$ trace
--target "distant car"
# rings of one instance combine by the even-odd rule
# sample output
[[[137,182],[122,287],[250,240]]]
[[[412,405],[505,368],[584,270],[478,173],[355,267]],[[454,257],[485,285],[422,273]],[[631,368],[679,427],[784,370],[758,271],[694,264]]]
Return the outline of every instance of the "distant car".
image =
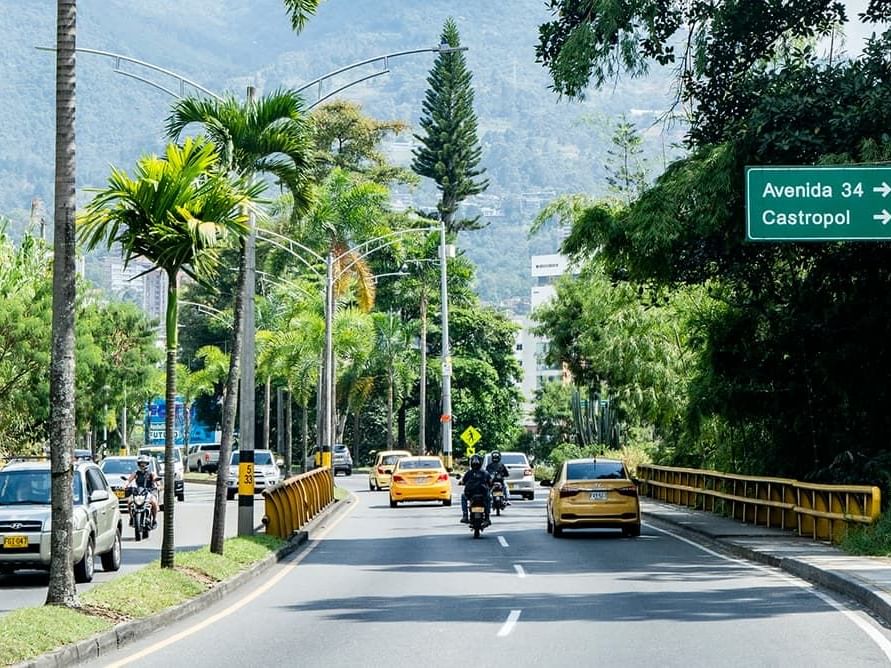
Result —
[[[0,470],[0,573],[7,574],[19,569],[48,569],[50,565],[51,537],[52,533],[50,498],[50,463],[45,461],[13,462]],[[93,578],[96,554],[100,555],[103,571],[115,571],[120,568],[122,555],[121,546],[122,521],[117,499],[110,491],[108,483],[101,470],[91,462],[79,462],[74,465],[72,549],[75,579],[79,582],[89,582]]]
[[[174,492],[178,501],[184,501],[184,476],[185,468],[182,450],[178,447],[174,447],[173,452],[174,474]],[[159,475],[164,479],[165,465],[165,446],[146,446],[139,449],[138,454],[146,454],[156,459],[159,471]]]
[[[438,457],[428,456],[409,456],[398,459],[393,469],[391,477],[389,495],[390,506],[395,508],[399,502],[410,501],[441,501],[444,506],[451,506],[452,489],[449,475],[442,462]]]
[[[99,467],[103,472],[113,493],[118,499],[121,512],[128,512],[129,507],[126,496],[126,482],[131,474],[137,470],[137,456],[109,456],[100,462]],[[159,502],[163,510],[163,480],[158,469],[158,464],[155,458],[151,456],[149,466],[151,471],[159,478],[159,485],[157,492]]]
[[[93,462],[93,454],[91,450],[85,449],[74,449],[74,455],[75,461],[86,461]]]
[[[551,487],[547,503],[547,531],[559,538],[567,528],[618,528],[627,536],[639,536],[641,531],[641,517],[638,490],[623,461],[614,459],[595,458],[568,460],[562,464],[552,481],[542,481],[542,486]]]
[[[218,470],[219,460],[220,444],[204,443],[200,444],[190,445],[187,457],[187,467],[188,471],[206,472],[214,472]]]
[[[353,459],[348,447],[343,444],[334,444],[333,464],[334,474],[341,472],[348,476],[352,474]],[[308,455],[305,461],[305,470],[308,471],[321,466],[321,460],[319,448],[315,446]]]
[[[271,451],[264,449],[255,449],[254,454],[254,494],[259,493],[281,482],[282,478],[280,470]],[[227,499],[232,500],[238,493],[240,450],[231,453],[227,474]]]
[[[502,462],[509,471],[510,475],[507,481],[508,494],[518,494],[529,500],[534,499],[535,491],[534,471],[525,453],[519,452],[501,452]],[[483,468],[487,467],[490,462],[490,453],[484,457]]]
[[[398,460],[403,457],[411,456],[411,452],[403,450],[387,450],[376,453],[375,460],[369,474],[369,489],[373,491],[388,488],[390,484],[391,475],[393,468]]]

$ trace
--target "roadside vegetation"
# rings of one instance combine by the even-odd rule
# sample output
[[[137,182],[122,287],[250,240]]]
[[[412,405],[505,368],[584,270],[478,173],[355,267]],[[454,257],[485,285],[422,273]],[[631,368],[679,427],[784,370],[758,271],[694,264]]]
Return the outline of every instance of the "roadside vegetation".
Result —
[[[265,535],[227,539],[223,556],[211,553],[207,547],[190,552],[178,553],[176,568],[162,569],[159,562],[154,562],[137,571],[116,578],[110,582],[99,584],[80,596],[80,607],[46,606],[18,609],[0,617],[0,644],[3,648],[3,665],[11,665],[90,637],[119,623],[152,615],[189,600],[272,554],[285,545],[285,541]]]

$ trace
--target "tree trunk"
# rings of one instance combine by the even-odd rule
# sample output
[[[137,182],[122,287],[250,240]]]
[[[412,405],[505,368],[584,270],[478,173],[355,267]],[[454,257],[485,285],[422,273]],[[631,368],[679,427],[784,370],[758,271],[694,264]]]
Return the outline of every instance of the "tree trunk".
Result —
[[[293,450],[292,427],[292,404],[291,395],[290,391],[286,393],[287,399],[285,433],[285,456],[284,456],[286,471],[286,477],[290,477],[292,469]]]
[[[210,545],[210,552],[222,555],[225,536],[225,520],[226,512],[228,467],[231,456],[239,386],[242,334],[242,323],[244,308],[243,289],[245,266],[244,242],[242,242],[239,263],[238,288],[235,295],[229,371],[227,377],[223,408],[221,442],[215,493],[214,507]]]
[[[177,312],[178,308],[177,275],[175,271],[168,271],[168,300],[166,316],[166,381],[165,402],[166,406],[165,427],[164,497],[164,524],[161,552],[161,568],[173,568],[175,559],[174,529],[175,503],[175,472],[173,456],[175,443],[175,432],[177,337]]]
[[[308,402],[304,401],[301,408],[302,418],[302,441],[303,459],[301,465],[301,470],[305,471],[305,463],[308,453]]]
[[[387,407],[386,430],[386,443],[388,451],[393,449],[393,393],[393,379],[392,366],[387,375]]]
[[[280,387],[276,389],[276,451],[281,455],[285,455],[284,438],[284,411],[283,398],[284,390]],[[290,461],[290,453],[288,453],[288,461]]]
[[[265,401],[264,414],[263,437],[263,445],[264,449],[269,449],[270,443],[270,432],[271,410],[271,376],[266,377],[265,390]]]
[[[52,340],[50,368],[50,408],[49,431],[51,466],[51,519],[52,523],[50,572],[46,603],[70,606],[77,604],[72,558],[73,508],[73,455],[75,435],[75,269],[76,240],[75,223],[76,202],[75,183],[76,173],[75,150],[75,69],[76,0],[57,0],[55,187]]]
[[[419,403],[419,428],[418,455],[423,455],[426,451],[426,419],[427,415],[426,404],[427,347],[427,299],[426,286],[422,284],[421,291],[420,314],[420,358]]]
[[[397,448],[403,450],[407,449],[406,445],[406,406],[404,398],[400,403],[397,420]]]
[[[353,413],[353,439],[355,450],[355,458],[356,462],[361,461],[361,454],[360,450],[362,442],[359,434],[360,426],[360,410],[356,409]]]

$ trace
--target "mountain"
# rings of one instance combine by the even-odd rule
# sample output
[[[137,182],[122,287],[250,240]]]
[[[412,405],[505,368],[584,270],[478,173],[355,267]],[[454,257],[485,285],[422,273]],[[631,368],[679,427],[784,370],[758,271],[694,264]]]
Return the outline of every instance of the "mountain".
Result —
[[[647,139],[647,151],[658,165],[669,143],[652,119],[671,102],[665,73],[634,81],[619,81],[606,92],[594,92],[583,103],[560,100],[548,87],[548,74],[534,59],[538,26],[550,16],[541,0],[326,0],[301,35],[292,34],[281,0],[157,0],[140,4],[125,0],[78,0],[77,46],[122,54],[178,73],[208,89],[242,96],[248,83],[266,92],[279,87],[297,87],[348,64],[399,51],[436,46],[446,17],[456,18],[474,82],[484,165],[491,182],[487,195],[471,203],[470,213],[482,213],[490,225],[483,230],[462,235],[460,246],[479,266],[479,292],[489,301],[528,296],[530,252],[551,252],[557,245],[553,230],[529,241],[525,232],[539,205],[556,194],[573,192],[604,193],[604,170],[612,124],[621,113],[637,120]],[[32,197],[44,201],[47,221],[52,217],[54,56],[35,47],[55,44],[55,3],[29,0],[0,0],[0,87],[4,103],[0,109],[0,212],[11,219],[12,230],[20,232],[28,221]],[[83,202],[90,196],[84,189],[104,184],[110,163],[129,169],[140,154],[160,151],[170,95],[115,71],[114,60],[81,52],[77,57],[77,125],[78,185]],[[416,125],[434,53],[422,53],[387,59],[389,72],[344,91],[341,95],[358,102],[374,117],[402,119]],[[123,62],[120,68],[178,92],[178,81]],[[406,164],[410,159],[412,137],[405,135],[391,145],[390,155]],[[405,196],[412,205],[431,205],[436,191],[428,184]],[[384,69],[382,60],[356,71],[360,77]],[[325,83],[328,92],[353,80],[342,76]],[[306,90],[307,102],[316,100],[316,87]]]

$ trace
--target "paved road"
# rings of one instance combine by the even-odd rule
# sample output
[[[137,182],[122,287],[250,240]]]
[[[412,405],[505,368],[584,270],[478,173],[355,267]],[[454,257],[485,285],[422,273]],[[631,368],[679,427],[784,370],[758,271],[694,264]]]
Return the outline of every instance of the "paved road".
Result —
[[[214,487],[210,485],[186,483],[185,501],[176,505],[175,544],[179,550],[193,549],[209,544],[212,520]],[[101,563],[97,558],[95,578],[91,584],[78,584],[78,591],[82,592],[95,585],[141,567],[160,558],[164,512],[160,515],[158,530],[152,532],[148,541],[134,542],[132,531],[127,525],[128,515],[123,515],[124,523],[122,567],[117,573],[106,573],[101,570]],[[0,577],[0,614],[22,607],[41,604],[45,601],[48,578],[46,571],[18,571],[14,574]],[[237,503],[231,500],[227,506],[226,521],[227,535],[235,535],[237,531]],[[264,505],[260,497],[256,497],[255,511],[258,521],[262,517]]]
[[[459,508],[424,505],[388,506],[386,493],[368,491],[365,475],[337,481],[355,491],[358,500],[347,514],[336,516],[307,549],[276,567],[263,582],[252,584],[171,632],[162,631],[99,661],[94,665],[182,665],[187,656],[190,666],[291,665],[355,666],[381,662],[391,667],[431,667],[489,663],[496,666],[591,666],[595,665],[726,666],[882,666],[891,664],[891,634],[862,612],[778,571],[721,556],[646,522],[640,539],[623,538],[616,532],[578,532],[557,540],[544,532],[543,497],[532,502],[516,501],[478,541],[458,521]]]

